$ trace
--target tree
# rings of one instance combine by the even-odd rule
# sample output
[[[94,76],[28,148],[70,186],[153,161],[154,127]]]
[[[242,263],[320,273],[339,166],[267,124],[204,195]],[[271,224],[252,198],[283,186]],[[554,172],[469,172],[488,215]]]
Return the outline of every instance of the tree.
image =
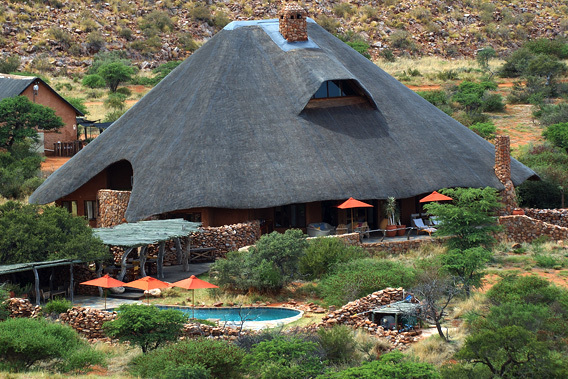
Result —
[[[568,151],[568,122],[563,122],[565,123],[561,123],[550,125],[543,133],[544,137],[555,145]]]
[[[81,217],[74,216],[61,207],[49,206],[42,207],[35,205],[26,205],[11,201],[0,206],[0,264],[10,264],[61,259],[79,259],[87,261],[103,259],[111,255],[98,237],[94,236],[85,219]]]
[[[133,344],[140,346],[144,354],[157,348],[162,345],[175,340],[181,335],[182,329],[184,324],[189,317],[179,310],[161,310],[154,306],[150,306],[139,304],[134,304],[130,305],[124,304],[118,308],[118,315],[115,320],[105,323],[104,327],[110,336],[118,338],[122,341],[128,341]]]
[[[495,50],[491,47],[485,47],[477,52],[476,60],[479,65],[483,70],[488,71],[491,73],[491,77],[493,77],[494,73],[490,70],[489,63],[489,61],[497,55]]]
[[[432,203],[425,206],[427,211],[437,217],[439,224],[437,235],[449,236],[446,244],[448,248],[447,252],[441,255],[442,268],[451,275],[457,277],[464,287],[465,293],[469,297],[471,286],[478,286],[482,277],[481,271],[492,256],[490,249],[495,242],[494,233],[500,229],[496,222],[495,212],[500,206],[496,191],[488,187],[484,189],[465,188],[447,189],[440,191],[454,200],[450,203],[445,204],[437,203]]]
[[[131,80],[132,76],[135,72],[134,68],[125,64],[124,62],[120,61],[114,61],[112,62],[103,64],[98,68],[97,73],[99,75],[104,79],[111,92],[115,92],[120,84],[127,81]]]
[[[55,130],[65,125],[60,117],[56,115],[54,110],[48,107],[33,103],[25,96],[4,98],[0,103],[0,148],[10,148],[15,142],[22,142],[28,137],[38,142],[38,136],[37,129],[48,130]]]

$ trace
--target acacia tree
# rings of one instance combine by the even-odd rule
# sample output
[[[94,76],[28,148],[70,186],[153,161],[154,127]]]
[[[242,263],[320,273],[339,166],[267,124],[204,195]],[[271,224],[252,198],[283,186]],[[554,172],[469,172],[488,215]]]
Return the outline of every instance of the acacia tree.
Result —
[[[64,125],[61,117],[57,116],[53,109],[32,102],[25,96],[4,98],[0,103],[0,148],[10,148],[15,142],[23,142],[26,138],[30,138],[37,142],[38,138],[37,129],[46,130],[56,130]]]
[[[497,193],[494,189],[487,187],[483,189],[467,188],[445,189],[440,191],[454,200],[450,203],[432,203],[425,206],[426,210],[437,218],[440,223],[436,234],[442,236],[449,236],[446,242],[448,249],[446,253],[441,256],[442,266],[449,274],[458,277],[468,297],[472,286],[478,286],[482,277],[481,271],[490,259],[492,254],[490,250],[495,241],[494,233],[500,229],[496,221],[496,212],[500,206]]]
[[[105,81],[111,92],[116,92],[118,86],[122,83],[130,80],[135,72],[135,69],[132,67],[127,65],[121,61],[114,61],[102,64],[97,70],[97,74],[101,76]]]

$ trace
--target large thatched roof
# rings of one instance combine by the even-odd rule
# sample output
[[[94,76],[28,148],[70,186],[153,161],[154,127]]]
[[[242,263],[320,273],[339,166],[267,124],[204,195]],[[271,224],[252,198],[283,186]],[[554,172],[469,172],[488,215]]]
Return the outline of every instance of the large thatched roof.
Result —
[[[352,196],[359,199],[406,198],[441,188],[458,186],[503,188],[494,174],[494,147],[423,99],[358,53],[314,23],[308,23],[309,43],[286,44],[273,34],[274,23],[264,21],[257,24],[233,23],[216,35],[175,70],[107,130],[51,176],[30,198],[30,202],[47,203],[71,193],[111,163],[126,159],[133,165],[134,179],[132,194],[126,215],[129,222],[173,210],[199,207],[256,208],[324,200],[342,200]],[[355,80],[371,99],[370,103],[320,109],[305,109],[306,104],[325,80]],[[512,161],[512,180],[517,185],[535,174],[519,162]]]

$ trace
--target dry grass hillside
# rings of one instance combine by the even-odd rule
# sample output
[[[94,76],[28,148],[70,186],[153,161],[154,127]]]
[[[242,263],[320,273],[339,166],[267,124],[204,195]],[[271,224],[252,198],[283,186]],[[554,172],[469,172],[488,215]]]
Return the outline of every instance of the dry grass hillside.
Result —
[[[23,61],[21,69],[49,72],[78,72],[90,65],[93,55],[100,51],[122,50],[141,67],[154,67],[166,61],[185,58],[201,43],[212,36],[231,20],[275,18],[280,1],[273,0],[253,1],[129,0],[88,1],[72,0],[7,0],[0,3],[0,56],[19,55]],[[304,0],[309,15],[331,32],[344,35],[347,39],[362,38],[371,46],[370,53],[375,59],[387,50],[397,56],[473,57],[477,49],[490,45],[501,54],[516,48],[527,40],[539,37],[554,38],[565,35],[568,28],[568,5],[564,2],[530,0],[526,1],[462,1],[410,0],[402,3],[394,0],[371,1],[363,0]]]

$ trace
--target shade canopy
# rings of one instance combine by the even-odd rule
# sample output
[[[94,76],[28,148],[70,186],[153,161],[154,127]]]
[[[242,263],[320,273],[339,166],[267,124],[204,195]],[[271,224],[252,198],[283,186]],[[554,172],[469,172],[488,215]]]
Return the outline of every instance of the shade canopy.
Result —
[[[342,209],[346,209],[364,207],[373,207],[373,205],[357,200],[352,197],[350,197],[350,198],[341,204],[337,206],[338,208]]]
[[[170,284],[149,276],[143,278],[124,284],[125,286],[139,289],[147,291],[154,289],[166,288],[170,286]]]
[[[432,193],[423,198],[418,201],[421,203],[429,202],[444,201],[449,201],[453,200],[452,198],[445,195],[441,194],[436,191],[433,191]]]
[[[194,275],[190,277],[173,283],[169,286],[173,286],[182,288],[190,290],[196,289],[207,288],[219,288],[219,287],[215,285],[205,281],[198,278]]]
[[[80,283],[80,284],[85,285],[96,286],[104,288],[106,288],[121,287],[126,285],[127,284],[123,282],[118,280],[111,277],[107,274],[105,274],[105,275],[99,278],[94,279]]]

